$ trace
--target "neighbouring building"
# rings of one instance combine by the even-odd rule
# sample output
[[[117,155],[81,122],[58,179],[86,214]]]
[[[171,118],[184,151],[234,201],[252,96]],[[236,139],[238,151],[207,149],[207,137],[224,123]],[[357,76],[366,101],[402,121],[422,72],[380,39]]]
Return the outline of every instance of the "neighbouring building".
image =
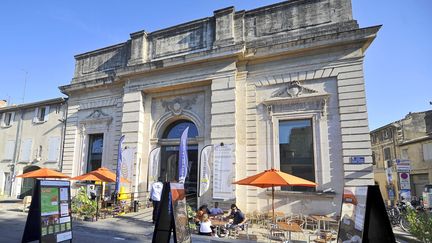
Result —
[[[61,161],[62,142],[64,137],[67,107],[65,98],[56,98],[53,99],[18,105],[10,105],[4,104],[0,109],[0,194],[9,196],[22,198],[27,195],[31,195],[34,179],[23,179],[14,177],[17,175],[35,170],[39,168],[44,167],[60,171],[62,170],[60,161]]]
[[[272,167],[317,182],[317,188],[277,188],[275,195],[276,210],[323,214],[339,212],[344,185],[370,185],[374,184],[363,71],[365,52],[376,36],[380,26],[361,28],[353,18],[351,0],[294,0],[245,11],[237,11],[232,7],[216,10],[211,16],[152,32],[139,31],[131,34],[129,39],[122,43],[77,55],[75,72],[71,83],[60,87],[61,91],[69,97],[62,172],[75,176],[102,166],[116,170],[120,136],[125,135],[123,146],[134,150],[130,178],[132,182],[128,190],[139,194],[147,191],[149,183],[158,178],[169,181],[176,179],[180,136],[185,128],[189,127],[188,141],[189,175],[186,181],[188,200],[196,204],[218,201],[225,203],[236,202],[243,211],[269,210],[271,190],[242,186],[233,186],[231,182],[257,173]],[[202,152],[210,144],[214,150],[209,162],[210,189],[198,197],[202,161]],[[360,157],[363,163],[351,163],[353,157]]]
[[[427,111],[409,113],[404,118],[374,130],[370,133],[372,144],[372,149],[374,161],[374,171],[375,181],[379,186],[384,199],[391,203],[399,200],[401,195],[405,197],[415,196],[420,197],[425,185],[432,184],[432,110]]]

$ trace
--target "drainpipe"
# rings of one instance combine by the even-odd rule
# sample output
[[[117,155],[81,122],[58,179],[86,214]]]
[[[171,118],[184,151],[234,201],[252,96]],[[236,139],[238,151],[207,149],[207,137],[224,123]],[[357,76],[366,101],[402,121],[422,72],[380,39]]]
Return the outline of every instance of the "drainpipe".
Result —
[[[14,190],[14,185],[16,185],[15,181],[16,177],[15,179],[16,166],[18,161],[19,151],[21,144],[22,121],[23,119],[24,114],[24,110],[16,110],[18,111],[16,112],[20,111],[20,116],[18,121],[17,128],[15,143],[13,158],[11,167],[11,174],[12,172],[11,179],[14,181],[11,181],[11,187],[9,193],[10,198],[12,196],[12,192],[15,191],[16,193],[16,190]]]
[[[67,99],[65,99],[65,103],[63,103],[64,108],[63,115],[63,116],[61,120],[62,126],[61,148],[62,148],[60,156],[59,167],[60,172],[63,173],[63,165],[64,151],[65,141],[66,129],[68,110],[68,106]]]

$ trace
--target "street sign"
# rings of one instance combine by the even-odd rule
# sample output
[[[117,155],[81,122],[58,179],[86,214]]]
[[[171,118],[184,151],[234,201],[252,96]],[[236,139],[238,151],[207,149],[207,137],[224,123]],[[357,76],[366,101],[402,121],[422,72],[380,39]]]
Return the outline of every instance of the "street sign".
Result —
[[[351,162],[351,163],[356,164],[364,164],[365,162],[365,157],[363,156],[353,156],[350,158]]]

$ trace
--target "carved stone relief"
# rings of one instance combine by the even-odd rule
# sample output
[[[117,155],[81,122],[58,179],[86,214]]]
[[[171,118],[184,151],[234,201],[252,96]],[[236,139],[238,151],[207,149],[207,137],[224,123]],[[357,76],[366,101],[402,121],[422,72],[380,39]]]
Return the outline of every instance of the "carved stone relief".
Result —
[[[173,115],[177,116],[181,114],[182,114],[183,110],[190,110],[195,103],[196,103],[197,97],[198,96],[193,96],[192,98],[186,99],[179,97],[174,99],[168,100],[162,100],[162,106],[166,109],[164,110],[168,112],[171,111]]]
[[[272,93],[271,98],[280,97],[293,97],[291,98],[297,97],[303,94],[306,94],[317,93],[317,91],[305,87],[301,85],[299,81],[292,81],[286,84],[281,88]]]

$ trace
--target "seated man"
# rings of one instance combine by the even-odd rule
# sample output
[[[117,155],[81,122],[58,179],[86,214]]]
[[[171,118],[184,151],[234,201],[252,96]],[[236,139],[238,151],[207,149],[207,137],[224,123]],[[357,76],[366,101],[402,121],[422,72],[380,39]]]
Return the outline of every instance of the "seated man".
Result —
[[[238,207],[234,204],[232,204],[231,207],[231,212],[228,218],[232,218],[233,220],[232,225],[231,223],[228,227],[231,229],[236,229],[240,227],[240,228],[244,229],[244,224],[247,220],[247,219],[241,210],[237,208]]]
[[[217,215],[223,215],[224,213],[222,209],[220,207],[219,209],[219,205],[218,202],[215,202],[214,205],[214,207],[210,209],[210,215],[214,216]]]

